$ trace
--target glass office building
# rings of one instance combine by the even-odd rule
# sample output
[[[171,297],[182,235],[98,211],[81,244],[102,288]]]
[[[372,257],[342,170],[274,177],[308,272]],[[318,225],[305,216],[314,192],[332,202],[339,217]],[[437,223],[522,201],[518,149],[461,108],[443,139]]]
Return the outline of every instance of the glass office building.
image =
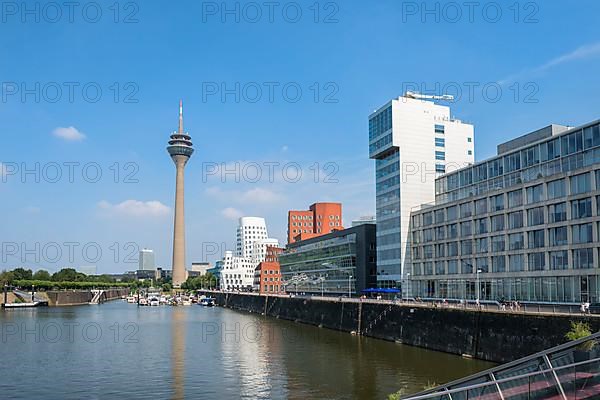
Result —
[[[334,232],[311,239],[290,243],[284,252],[279,255],[279,260],[282,280],[288,293],[308,293],[330,295],[355,295],[367,288],[372,288],[376,286],[376,247],[375,224],[364,224],[358,226]]]
[[[552,125],[498,146],[498,156],[436,179],[436,202],[413,210],[411,217],[410,247],[412,263],[407,288],[413,297],[457,299],[512,300],[537,302],[574,303],[600,301],[599,257],[600,241],[600,123],[596,121],[576,128]]]
[[[399,285],[407,271],[406,265],[410,265],[409,252],[407,248],[411,208],[435,200],[434,183],[436,176],[452,169],[474,163],[474,137],[473,126],[451,117],[450,108],[433,102],[413,98],[406,95],[387,103],[369,116],[369,157],[375,160],[376,190],[377,250],[377,278],[379,287],[395,287]]]

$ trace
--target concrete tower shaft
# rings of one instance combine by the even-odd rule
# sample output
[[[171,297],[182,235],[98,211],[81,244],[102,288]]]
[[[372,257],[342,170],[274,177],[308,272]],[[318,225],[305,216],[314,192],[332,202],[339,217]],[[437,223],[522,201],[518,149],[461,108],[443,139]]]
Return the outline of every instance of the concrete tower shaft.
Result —
[[[174,230],[172,268],[173,274],[173,288],[180,288],[186,279],[185,242],[185,222],[184,199],[184,173],[186,164],[194,151],[190,136],[184,131],[183,116],[183,106],[180,100],[179,117],[179,124],[178,131],[171,134],[167,150],[176,166],[176,181],[175,204]]]

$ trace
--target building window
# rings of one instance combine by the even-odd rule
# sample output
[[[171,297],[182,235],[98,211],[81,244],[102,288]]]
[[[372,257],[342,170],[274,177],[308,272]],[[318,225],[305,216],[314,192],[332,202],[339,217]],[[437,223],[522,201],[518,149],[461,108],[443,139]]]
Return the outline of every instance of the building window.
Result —
[[[467,142],[471,143],[472,142],[472,138],[470,137],[468,137],[467,140]]]
[[[516,211],[518,212],[509,213],[508,216],[509,229],[517,229],[523,227],[523,211]]]
[[[482,272],[485,273],[489,272],[488,262],[488,258],[486,257],[476,258],[476,266],[477,270]]]
[[[524,267],[523,256],[522,254],[519,254],[515,255],[510,255],[509,258],[509,271],[512,272],[517,272],[524,271]]]
[[[444,240],[445,238],[446,229],[445,226],[435,227],[435,239],[438,240]]]
[[[472,150],[468,150],[468,155],[472,155]]]
[[[435,138],[435,146],[438,147],[445,147],[445,139],[443,138]]]
[[[444,125],[437,124],[436,123],[434,129],[436,134],[443,134],[445,133],[445,129]]]
[[[483,238],[475,239],[475,252],[478,254],[487,253],[488,251],[487,236]]]
[[[448,225],[448,239],[454,239],[458,237],[458,227],[456,223],[454,224],[452,224]]]
[[[545,253],[541,252],[543,253],[537,253],[529,254],[528,259],[528,267],[529,271],[540,271],[545,269]]]
[[[528,204],[539,202],[543,200],[543,184],[538,184],[540,185],[533,186],[526,188],[527,196],[527,200]]]
[[[508,195],[508,207],[510,208],[520,206],[523,204],[522,190],[521,189],[513,191],[509,192],[508,191],[507,197]]]
[[[423,226],[433,225],[433,212],[423,213]]]
[[[519,151],[515,153],[511,154],[504,157],[504,167],[505,173],[507,173],[518,170],[521,168],[520,163],[520,156]]]
[[[456,242],[449,242],[447,245],[448,251],[448,253],[447,251],[449,257],[453,257],[458,255],[458,243]]]
[[[437,261],[435,264],[436,271],[436,275],[445,275],[446,271],[445,270],[445,262],[443,261]]]
[[[475,215],[479,215],[484,214],[487,212],[487,198],[483,198],[475,201]]]
[[[567,207],[565,202],[561,203],[559,203],[548,206],[549,223],[552,223],[566,221],[566,207]]]
[[[441,164],[436,164],[435,169],[436,167],[436,173],[445,173],[446,171],[445,165]]]
[[[591,198],[586,198],[584,199],[576,200],[571,202],[572,209],[572,213],[571,218],[574,219],[586,218],[592,216],[591,205]]]
[[[460,217],[463,218],[470,217],[472,214],[472,208],[471,203],[462,203],[464,204],[460,204]]]
[[[435,151],[435,159],[438,160],[444,161],[445,159],[445,152],[441,151]]]
[[[435,224],[443,223],[444,221],[444,211],[442,208],[441,210],[436,210],[434,213]]]
[[[582,174],[570,177],[570,184],[571,182],[570,188],[571,192],[569,193],[572,195],[584,193],[591,191],[591,181],[589,172]]]
[[[497,211],[499,211],[504,209],[504,194],[494,196],[490,197],[490,207],[492,212]]]
[[[461,242],[461,255],[471,255],[472,253],[472,241],[470,240],[464,240],[462,241]]]
[[[544,218],[544,207],[538,207],[527,210],[528,222],[528,226],[533,226],[540,225],[545,223]]]
[[[488,232],[488,229],[487,218],[483,218],[475,220],[475,226],[476,234],[483,234]]]
[[[461,273],[464,274],[469,274],[473,273],[473,267],[472,263],[467,260],[461,260]]]
[[[545,246],[545,236],[544,231],[542,228],[541,230],[529,231],[528,234],[528,248],[541,248]]]
[[[495,272],[505,272],[505,256],[493,256],[492,259],[492,271]]]
[[[520,250],[524,248],[524,236],[522,232],[521,233],[517,233],[509,235],[508,240],[509,238],[509,250]]]
[[[424,259],[429,259],[433,258],[433,253],[434,255],[433,249],[433,245],[427,245],[423,247],[424,257]]]
[[[424,230],[423,231],[423,239],[425,243],[432,242],[433,240],[433,229],[426,229]]]
[[[568,244],[567,235],[567,227],[563,226],[564,227],[549,228],[549,246],[559,246]]]
[[[460,224],[461,228],[461,236],[464,237],[469,236],[472,234],[471,221],[465,221],[467,222],[463,222]]]
[[[448,263],[448,274],[458,274],[458,264],[456,260],[449,260]]]
[[[579,249],[573,250],[573,269],[588,269],[593,268],[593,249],[589,248],[584,249]]]
[[[550,258],[550,270],[563,270],[568,269],[568,252],[565,250],[561,251],[549,252]]]
[[[501,215],[493,216],[490,218],[491,224],[491,231],[494,232],[504,230],[505,225],[504,224],[504,216],[503,214]]]
[[[435,247],[436,258],[441,258],[445,257],[445,251],[446,245],[444,244],[436,244]]]
[[[451,206],[446,209],[446,214],[448,222],[449,221],[453,221],[457,219],[457,206]]]
[[[498,235],[500,236],[495,236],[491,238],[492,248],[492,252],[501,252],[505,250],[505,240],[504,235]]]
[[[425,262],[424,265],[424,274],[427,275],[433,275],[433,263],[431,262]]]
[[[548,199],[553,199],[563,197],[566,195],[565,183],[565,179],[559,179],[554,181],[548,182],[547,187],[548,185]]]
[[[591,222],[586,224],[574,225],[572,228],[572,239],[574,244],[589,243],[593,242],[592,226]]]

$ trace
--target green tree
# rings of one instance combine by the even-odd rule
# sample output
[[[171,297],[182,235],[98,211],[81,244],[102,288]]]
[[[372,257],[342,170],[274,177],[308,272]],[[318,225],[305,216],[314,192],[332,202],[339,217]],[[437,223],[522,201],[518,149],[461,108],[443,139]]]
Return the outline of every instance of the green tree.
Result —
[[[28,269],[27,270],[23,268],[17,268],[12,271],[15,280],[28,280],[32,279],[32,270]]]
[[[589,324],[582,322],[571,322],[571,330],[565,334],[565,338],[571,341],[577,340],[586,337],[590,336],[592,333]]]
[[[53,274],[51,280],[57,282],[83,282],[87,281],[87,277],[85,274],[79,273],[73,268],[64,268],[59,271]]]
[[[51,276],[49,272],[45,270],[38,270],[33,274],[32,279],[35,280],[45,281],[49,281],[51,280]]]
[[[1,274],[0,272],[0,282],[2,285],[6,284],[10,284],[15,280],[13,272],[4,270]]]

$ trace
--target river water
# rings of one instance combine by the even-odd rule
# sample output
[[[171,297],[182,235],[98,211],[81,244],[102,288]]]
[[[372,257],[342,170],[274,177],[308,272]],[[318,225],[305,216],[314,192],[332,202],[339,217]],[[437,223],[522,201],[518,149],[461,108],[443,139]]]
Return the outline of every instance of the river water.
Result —
[[[239,399],[384,399],[391,393],[403,388],[412,393],[431,383],[441,383],[489,368],[493,364],[397,344],[222,308],[186,307],[140,307],[120,301],[95,306],[63,307],[0,311],[1,345],[0,398],[13,399]]]

